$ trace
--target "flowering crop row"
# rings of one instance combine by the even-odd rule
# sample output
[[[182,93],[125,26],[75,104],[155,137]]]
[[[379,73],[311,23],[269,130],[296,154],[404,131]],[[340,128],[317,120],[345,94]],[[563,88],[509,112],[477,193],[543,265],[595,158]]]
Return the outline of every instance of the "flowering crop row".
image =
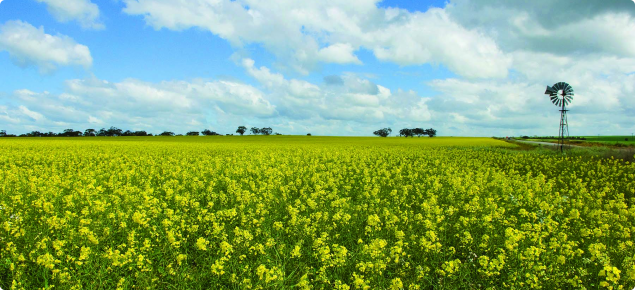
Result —
[[[631,289],[635,284],[635,206],[635,165],[619,161],[569,157],[541,152],[510,150],[508,143],[484,138],[330,138],[282,137],[167,138],[39,139],[0,140],[0,288],[5,289],[335,289],[479,289],[526,288]]]

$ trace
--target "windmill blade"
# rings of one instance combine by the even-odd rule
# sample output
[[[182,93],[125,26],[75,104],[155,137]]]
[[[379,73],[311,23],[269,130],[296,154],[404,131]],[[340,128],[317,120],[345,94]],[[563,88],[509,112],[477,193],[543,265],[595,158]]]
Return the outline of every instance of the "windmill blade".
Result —
[[[556,83],[553,87],[555,89],[557,90],[555,91],[563,90],[565,86],[565,83],[561,82]]]
[[[545,94],[552,95],[557,94],[557,90],[549,86],[547,86],[545,93]]]

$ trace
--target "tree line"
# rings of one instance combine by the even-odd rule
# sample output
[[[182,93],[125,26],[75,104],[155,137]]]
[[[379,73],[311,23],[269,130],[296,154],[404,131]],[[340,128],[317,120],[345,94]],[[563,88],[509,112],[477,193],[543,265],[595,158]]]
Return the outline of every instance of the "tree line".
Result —
[[[138,131],[124,130],[111,126],[109,129],[103,128],[99,130],[91,129],[87,129],[82,132],[72,129],[65,129],[62,133],[33,131],[28,133],[19,135],[9,134],[4,130],[0,130],[0,137],[88,137],[92,137],[103,136],[107,137],[128,136],[154,136],[153,134],[145,131]],[[427,129],[417,128],[412,129],[404,128],[399,131],[399,137],[419,137],[424,136],[435,137],[438,132],[432,128]],[[283,135],[279,133],[274,133],[272,127],[265,127],[261,128],[253,127],[248,130],[254,135]],[[187,136],[220,136],[222,134],[206,129],[201,131],[190,131],[185,134]],[[375,136],[386,137],[392,133],[392,128],[383,128],[373,132]],[[241,136],[248,132],[247,126],[239,126],[236,131]],[[170,131],[165,131],[155,136],[182,136],[182,134],[176,134]],[[311,136],[310,132],[307,136]],[[234,135],[232,134],[224,134],[227,135]]]
[[[0,130],[0,137],[91,137],[104,136],[108,137],[127,136],[154,136],[153,134],[145,131],[139,131],[123,130],[113,126],[108,129],[104,128],[99,130],[91,129],[87,129],[82,132],[72,129],[66,129],[59,133],[51,132],[32,131],[28,133],[17,135],[7,133],[6,130]],[[253,127],[250,130],[253,135],[283,135],[279,133],[273,133],[273,129],[270,127],[261,128]],[[222,134],[206,129],[201,131],[190,131],[185,134],[187,136],[198,136],[202,135],[207,136],[220,136]],[[170,131],[165,131],[155,136],[184,136],[181,134],[176,134]],[[239,126],[236,132],[242,136],[247,132],[247,126]],[[224,134],[227,135],[234,135],[232,134]]]
[[[437,133],[436,129],[431,128],[427,129],[417,128],[409,129],[411,128],[404,128],[399,131],[399,137],[412,137],[416,136],[419,137],[424,136],[435,137]],[[383,128],[373,132],[374,135],[382,137],[388,137],[392,132],[392,128]]]

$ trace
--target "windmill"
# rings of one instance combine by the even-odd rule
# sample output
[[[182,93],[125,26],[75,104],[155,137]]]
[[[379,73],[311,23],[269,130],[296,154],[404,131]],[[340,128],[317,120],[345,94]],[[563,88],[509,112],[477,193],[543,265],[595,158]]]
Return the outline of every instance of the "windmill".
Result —
[[[572,100],[574,95],[574,91],[572,87],[567,83],[563,82],[559,82],[552,86],[554,87],[547,86],[545,94],[549,95],[552,103],[561,108],[560,110],[561,114],[560,126],[559,133],[559,139],[558,143],[562,153],[565,140],[569,135],[567,119],[567,111],[566,107]]]

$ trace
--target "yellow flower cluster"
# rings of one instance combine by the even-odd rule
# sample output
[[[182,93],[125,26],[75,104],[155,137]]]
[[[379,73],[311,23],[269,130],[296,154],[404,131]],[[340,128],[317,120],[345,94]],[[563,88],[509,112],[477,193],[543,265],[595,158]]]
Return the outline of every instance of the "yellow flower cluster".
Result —
[[[0,288],[5,289],[289,289],[570,289],[633,289],[635,282],[635,165],[620,160],[558,154],[554,152],[514,150],[513,145],[487,138],[349,138],[270,136],[140,138],[0,139]]]

